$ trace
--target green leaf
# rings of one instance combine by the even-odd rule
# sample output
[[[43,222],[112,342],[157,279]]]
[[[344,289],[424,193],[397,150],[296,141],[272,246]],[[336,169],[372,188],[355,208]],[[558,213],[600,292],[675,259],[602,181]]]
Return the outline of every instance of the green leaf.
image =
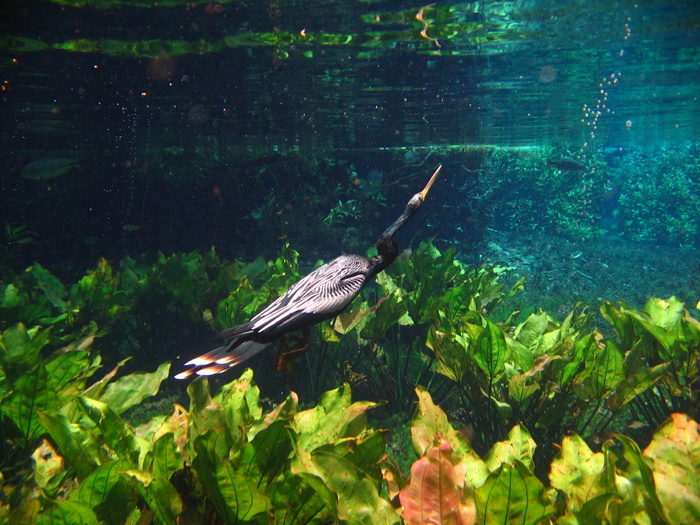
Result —
[[[670,523],[679,525],[700,522],[700,436],[700,425],[684,414],[672,414],[670,420],[657,430],[650,444],[644,451],[644,456],[653,462],[653,477],[657,494],[662,506],[664,515]]]
[[[68,304],[64,299],[68,292],[59,279],[52,275],[49,271],[45,269],[38,263],[34,263],[32,273],[36,279],[38,287],[43,291],[51,303],[62,312],[66,311]]]
[[[594,399],[601,399],[618,386],[618,385],[624,378],[622,353],[618,345],[612,340],[606,341],[604,349],[599,353],[592,367],[591,374],[591,378],[590,391]]]
[[[2,405],[2,411],[12,420],[19,430],[23,438],[24,443],[28,443],[45,431],[39,419],[40,412],[47,411],[58,412],[57,393],[48,386],[46,369],[42,362],[17,380],[11,393]]]
[[[467,343],[462,335],[451,334],[438,331],[435,327],[431,327],[428,333],[426,342],[426,346],[432,350],[437,357],[436,371],[454,381],[460,383],[462,379],[469,369],[470,363],[466,347]]]
[[[83,373],[90,370],[90,366],[89,351],[76,351],[62,352],[54,355],[53,358],[46,363],[47,379],[47,383],[55,392],[59,393],[62,400],[65,400],[70,395],[82,390],[82,385],[77,384],[72,387],[71,392],[62,392],[66,387],[77,380],[83,377]]]
[[[485,328],[477,339],[474,357],[480,368],[492,379],[501,373],[505,364],[507,355],[507,346],[504,333],[501,328],[496,325],[489,320],[485,318],[486,324]]]
[[[85,478],[96,468],[97,464],[93,455],[89,453],[86,441],[90,438],[86,435],[86,431],[79,425],[70,423],[65,415],[58,413],[51,413],[41,412],[39,416],[42,423],[49,433],[56,444],[60,452],[65,458],[67,462],[75,471],[79,478]]]
[[[121,414],[128,409],[140,403],[145,399],[158,393],[162,381],[169,377],[170,363],[162,363],[154,373],[133,373],[120,378],[114,382],[108,384],[105,391],[99,398],[100,401],[106,404],[117,414]]]
[[[527,467],[520,462],[516,460],[513,465],[505,464],[490,474],[484,485],[475,490],[476,507],[479,523],[486,523],[534,525],[548,517],[553,515],[555,510],[552,504],[546,501],[543,485]]]
[[[401,520],[387,500],[380,497],[375,482],[362,471],[346,456],[337,453],[337,449],[331,446],[322,446],[310,453],[303,450],[299,450],[292,465],[292,472],[303,477],[319,491],[323,484],[332,495],[326,494],[326,500],[330,506],[335,506],[337,518],[346,523],[387,524],[399,524]]]
[[[78,502],[68,500],[64,501],[53,501],[45,500],[41,511],[35,518],[34,525],[98,525],[97,515],[87,506]]]
[[[623,306],[618,310],[611,302],[605,301],[600,304],[601,315],[612,325],[622,344],[624,349],[631,349],[634,343],[637,338],[632,320],[626,312],[627,307]]]
[[[209,384],[208,380],[204,377],[199,376],[188,385],[187,389],[190,399],[190,405],[189,409],[190,423],[189,432],[190,438],[193,442],[196,436],[205,434],[210,430],[227,428],[226,418],[224,413],[219,404],[213,401],[210,395]],[[226,442],[222,441],[223,450],[230,448],[232,439],[230,433],[226,432]]]
[[[617,411],[639,395],[647,390],[665,376],[672,367],[672,362],[667,362],[655,366],[651,368],[643,368],[630,371],[617,386],[612,396],[606,400],[606,409],[613,411]],[[632,353],[631,351],[628,355],[628,360]]]
[[[511,429],[508,435],[508,439],[494,444],[485,459],[486,464],[490,471],[496,470],[501,464],[506,463],[512,464],[515,459],[519,461],[530,470],[534,471],[533,457],[536,444],[527,430],[522,425],[517,425]]]
[[[2,353],[0,357],[0,362],[4,364],[9,363],[16,365],[22,365],[33,367],[39,359],[41,349],[50,341],[50,328],[27,331],[26,327],[21,322],[3,331],[0,337],[0,349]],[[8,380],[12,383],[18,378],[8,375]]]
[[[227,425],[235,442],[244,438],[246,430],[257,420],[262,417],[262,410],[260,404],[260,391],[253,381],[253,373],[252,369],[246,369],[239,378],[223,386],[212,400],[219,404],[225,413]]]
[[[648,300],[643,309],[650,317],[652,323],[668,331],[672,330],[675,325],[684,315],[684,305],[674,295],[667,300],[657,298],[652,298]]]
[[[253,466],[258,474],[256,481],[265,481],[265,484],[270,484],[277,476],[282,474],[289,466],[289,460],[294,449],[294,445],[288,423],[282,420],[278,420],[259,432],[247,446],[250,450],[249,473]]]
[[[649,503],[644,505],[653,523],[663,523],[663,507],[657,495],[651,466],[653,461],[643,457],[639,446],[629,437],[619,434],[615,434],[616,439],[622,443],[624,457],[628,463],[627,472],[632,471],[626,476],[630,479],[640,477],[642,482],[644,499]]]
[[[117,455],[120,459],[124,459],[130,461],[132,465],[137,465],[140,452],[140,445],[131,426],[125,421],[105,403],[82,396],[78,396],[78,400],[81,407],[92,421],[99,427],[106,442]]]
[[[550,468],[549,479],[552,486],[565,492],[571,496],[571,488],[578,479],[585,477],[592,477],[599,476],[604,466],[604,457],[602,453],[594,453],[579,435],[575,434],[563,438],[560,452],[551,463]]]
[[[280,477],[276,478],[272,486],[268,489],[272,502],[273,507],[272,511],[273,515],[272,523],[283,525],[294,525],[298,523],[307,523],[320,524],[333,523],[334,516],[318,492],[307,483],[302,476],[296,475],[287,470]]]
[[[462,433],[456,431],[450,424],[444,412],[434,404],[430,395],[424,388],[419,386],[415,389],[419,401],[417,410],[412,423],[411,432],[414,451],[421,458],[435,442],[442,437],[447,440],[451,448],[465,464],[467,468],[466,481],[473,487],[480,487],[490,473],[484,461],[475,453]]]
[[[355,437],[366,429],[366,411],[377,404],[369,402],[363,402],[351,403],[351,390],[349,384],[345,383],[338,388],[324,393],[316,407],[299,413],[294,417],[292,426],[299,436],[298,441],[300,447],[309,451],[324,444],[333,443],[344,437]]]
[[[515,329],[514,337],[518,342],[525,346],[530,353],[536,353],[541,337],[547,332],[549,321],[548,316],[546,312],[541,312],[538,314],[532,314],[520,325]]]
[[[535,382],[530,384],[527,382],[532,378],[528,375],[524,374],[514,374],[509,381],[508,390],[510,395],[517,403],[522,404],[536,392],[540,388],[539,384]]]
[[[69,496],[69,500],[84,504],[89,508],[93,509],[97,506],[106,502],[110,493],[121,480],[121,472],[128,469],[131,466],[127,460],[117,460],[105,464],[100,467],[82,481],[77,490],[72,490]]]
[[[173,473],[184,467],[184,461],[179,450],[174,441],[174,433],[168,432],[159,437],[154,443],[152,448],[147,454],[144,463],[144,468],[150,470],[154,477],[169,480]]]
[[[571,382],[576,380],[578,375],[585,369],[589,353],[598,346],[595,339],[595,333],[591,333],[586,336],[579,338],[574,342],[573,351],[564,356],[565,362],[560,381],[561,386],[569,387]]]
[[[181,513],[183,508],[182,501],[177,491],[167,479],[161,478],[139,470],[125,470],[122,473],[135,482],[136,487],[146,503],[153,513],[158,523],[171,524],[173,525],[178,523],[178,517]]]
[[[236,472],[229,460],[218,452],[219,448],[217,444],[222,441],[221,431],[212,430],[194,440],[194,448],[198,454],[191,463],[198,473],[207,492],[224,523],[231,524],[251,519],[258,514],[266,512],[268,505],[268,498],[262,495],[253,481],[241,473]]]

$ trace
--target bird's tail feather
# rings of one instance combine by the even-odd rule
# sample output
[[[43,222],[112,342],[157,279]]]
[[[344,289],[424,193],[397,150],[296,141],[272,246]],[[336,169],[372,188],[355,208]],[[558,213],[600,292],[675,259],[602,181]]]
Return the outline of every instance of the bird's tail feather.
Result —
[[[208,352],[185,363],[185,366],[193,367],[174,376],[175,379],[184,379],[194,374],[201,375],[214,375],[225,371],[245,361],[258,353],[271,344],[269,343],[259,343],[252,341],[246,341],[233,348],[235,341],[226,345],[218,347]]]

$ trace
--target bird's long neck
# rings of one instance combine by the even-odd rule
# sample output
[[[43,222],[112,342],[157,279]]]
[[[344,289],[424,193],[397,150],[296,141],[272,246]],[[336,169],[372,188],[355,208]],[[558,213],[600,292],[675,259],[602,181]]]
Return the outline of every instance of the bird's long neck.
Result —
[[[398,246],[393,237],[417,211],[419,207],[414,204],[412,199],[406,207],[400,217],[390,226],[385,230],[376,243],[378,254],[371,259],[374,264],[372,270],[372,275],[375,275],[382,271],[393,263],[399,253]]]

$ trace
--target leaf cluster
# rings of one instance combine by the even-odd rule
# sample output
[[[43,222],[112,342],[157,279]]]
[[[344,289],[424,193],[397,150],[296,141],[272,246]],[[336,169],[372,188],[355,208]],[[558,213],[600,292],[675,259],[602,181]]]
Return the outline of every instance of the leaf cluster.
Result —
[[[19,325],[2,333],[2,400],[3,430],[14,430],[12,443],[32,458],[24,477],[8,473],[8,464],[3,465],[3,499],[0,506],[2,522],[46,524],[101,523],[299,523],[397,524],[452,523],[689,523],[698,515],[700,496],[695,483],[700,456],[700,426],[683,414],[674,414],[656,433],[643,453],[634,441],[621,434],[604,443],[601,452],[593,452],[578,434],[563,438],[558,456],[549,464],[548,487],[535,475],[535,441],[523,425],[516,425],[481,458],[461,431],[456,431],[425,389],[417,387],[418,407],[411,425],[411,440],[417,457],[408,479],[385,458],[385,431],[368,427],[366,413],[376,405],[372,402],[353,402],[348,384],[324,393],[315,407],[302,411],[295,394],[265,413],[250,370],[212,395],[207,380],[200,377],[188,386],[189,409],[176,404],[172,412],[135,427],[122,417],[125,410],[157,392],[170,367],[166,364],[153,373],[135,373],[116,379],[117,368],[87,387],[100,362],[90,358],[90,338],[83,339],[44,360],[36,357],[48,329],[28,330]]]
[[[175,341],[190,337],[206,338],[210,329],[218,330],[249,318],[260,305],[268,302],[287,289],[290,283],[298,278],[296,253],[286,245],[278,259],[269,262],[259,259],[248,264],[239,261],[231,262],[220,259],[213,249],[203,254],[196,252],[166,256],[160,252],[155,261],[145,256],[135,259],[126,257],[116,268],[105,259],[99,259],[96,267],[74,284],[68,287],[37,262],[17,276],[3,283],[0,299],[0,328],[7,328],[19,322],[52,328],[52,343],[63,344],[63,337],[91,326],[98,326],[96,349],[106,349],[106,356],[137,356],[147,364],[157,364],[172,354]],[[230,294],[231,282],[239,285]],[[216,317],[210,312],[217,309]]]

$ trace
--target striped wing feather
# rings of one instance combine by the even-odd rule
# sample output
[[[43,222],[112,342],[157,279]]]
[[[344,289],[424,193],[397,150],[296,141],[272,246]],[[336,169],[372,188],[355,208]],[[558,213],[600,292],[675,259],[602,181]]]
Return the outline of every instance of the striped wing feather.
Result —
[[[256,315],[248,322],[225,330],[217,334],[213,340],[221,340],[233,338],[228,344],[221,346],[186,363],[191,368],[174,376],[178,379],[183,379],[192,375],[210,375],[222,372],[246,360],[266,348],[273,341],[285,333],[303,328],[334,316],[346,308],[367,282],[370,269],[370,260],[353,254],[339,257],[320,267],[290,287],[289,290]]]

